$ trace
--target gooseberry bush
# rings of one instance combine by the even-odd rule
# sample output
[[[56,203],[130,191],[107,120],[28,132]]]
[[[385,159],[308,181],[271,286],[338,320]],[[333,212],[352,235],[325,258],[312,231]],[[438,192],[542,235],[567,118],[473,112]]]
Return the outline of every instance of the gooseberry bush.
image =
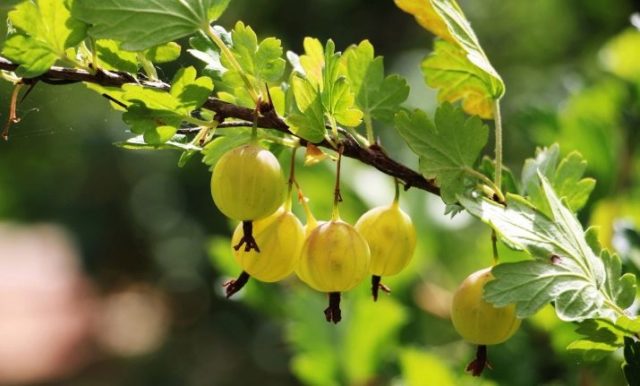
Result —
[[[332,40],[304,39],[301,52],[285,51],[277,37],[259,38],[254,30],[240,21],[231,26],[215,25],[231,0],[10,0],[9,36],[3,41],[0,62],[3,79],[14,85],[4,137],[9,138],[9,126],[19,121],[16,110],[19,99],[38,83],[57,84],[80,82],[107,99],[129,127],[133,137],[119,145],[128,149],[173,149],[181,152],[179,166],[198,156],[212,169],[211,196],[220,212],[238,223],[229,243],[240,275],[224,284],[227,297],[235,295],[251,278],[264,283],[279,282],[293,274],[313,290],[327,294],[326,320],[335,323],[342,321],[341,296],[369,278],[372,301],[378,300],[379,290],[390,292],[383,279],[400,273],[415,256],[417,235],[410,216],[398,206],[402,190],[417,189],[440,197],[452,217],[465,210],[492,229],[493,266],[471,274],[454,294],[451,312],[452,323],[461,336],[479,349],[467,369],[480,376],[487,363],[487,346],[502,343],[515,333],[522,321],[550,303],[562,322],[578,324],[583,337],[568,347],[591,358],[624,349],[623,371],[630,385],[640,385],[639,322],[629,309],[636,298],[636,277],[623,271],[619,256],[598,244],[597,228],[584,229],[576,216],[595,187],[595,179],[584,177],[586,160],[575,151],[562,158],[557,145],[540,149],[525,162],[519,179],[503,166],[501,107],[505,87],[456,0],[395,0],[396,5],[436,37],[433,51],[420,63],[427,85],[438,90],[439,105],[434,114],[404,106],[410,91],[407,81],[397,74],[386,74],[383,61],[367,39],[339,50]],[[340,219],[340,173],[342,157],[353,158],[389,176],[397,191],[389,205],[370,209],[353,225]],[[316,221],[295,175],[297,150],[304,151],[304,165],[335,162],[335,186],[325,189],[333,204],[332,218]],[[392,126],[419,160],[418,171],[389,157],[375,131],[378,125]],[[180,68],[168,83],[159,77],[155,65],[175,61],[185,50],[202,64],[201,68]],[[499,244],[528,256],[517,261],[500,263]],[[490,130],[494,130],[493,157],[480,157],[488,146]],[[275,154],[291,154],[289,170],[284,170]],[[306,214],[304,226],[291,209],[300,204]]]

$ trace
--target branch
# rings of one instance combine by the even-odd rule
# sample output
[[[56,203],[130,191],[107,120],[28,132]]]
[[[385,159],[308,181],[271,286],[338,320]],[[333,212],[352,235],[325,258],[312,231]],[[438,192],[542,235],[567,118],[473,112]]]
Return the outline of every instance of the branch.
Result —
[[[343,155],[360,161],[375,168],[384,173],[403,181],[406,189],[414,187],[440,196],[440,190],[433,180],[427,180],[421,174],[390,158],[379,145],[375,144],[367,148],[361,147],[351,136],[345,136],[340,143],[344,148]],[[49,84],[57,85],[81,82],[95,83],[107,87],[114,87],[118,88],[127,83],[136,83],[146,87],[164,90],[169,90],[171,85],[157,80],[152,81],[139,79],[128,73],[111,71],[98,70],[93,73],[80,69],[53,66],[49,71],[35,78],[24,79],[24,83],[32,84],[39,81]],[[210,97],[202,106],[215,112],[220,122],[226,118],[233,118],[253,122],[256,110],[235,105]],[[289,129],[288,125],[272,110],[263,111],[258,118],[258,127],[276,130],[295,136]],[[14,71],[20,66],[0,56],[0,70]],[[314,145],[337,151],[334,147],[326,141]],[[300,139],[301,145],[306,146],[307,140]]]

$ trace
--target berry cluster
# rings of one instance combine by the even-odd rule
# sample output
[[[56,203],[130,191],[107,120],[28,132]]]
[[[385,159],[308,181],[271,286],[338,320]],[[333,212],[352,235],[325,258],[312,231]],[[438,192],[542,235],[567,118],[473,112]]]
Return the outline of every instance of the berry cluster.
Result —
[[[338,210],[340,156],[338,160],[338,168],[333,216],[330,220],[322,222],[316,221],[305,200],[301,200],[307,215],[307,223],[304,227],[292,211],[293,167],[289,180],[289,191],[285,192],[286,182],[277,158],[269,151],[262,147],[255,141],[226,152],[214,167],[211,183],[212,196],[216,205],[224,215],[240,222],[232,237],[233,255],[243,271],[239,277],[225,284],[228,297],[240,290],[251,277],[266,282],[280,281],[294,272],[301,280],[315,290],[329,294],[329,306],[325,311],[326,320],[337,323],[341,320],[340,304],[340,293],[350,290],[356,286],[368,275],[372,275],[372,295],[377,300],[379,289],[388,290],[381,282],[381,277],[397,274],[408,264],[414,252],[416,243],[416,233],[409,216],[399,208],[397,193],[392,205],[374,208],[362,215],[354,227],[341,219]]]
[[[227,298],[239,291],[251,277],[264,282],[277,282],[295,272],[299,279],[315,290],[329,294],[329,305],[324,311],[327,322],[338,323],[341,319],[340,294],[356,287],[367,275],[371,275],[372,298],[377,301],[379,290],[390,291],[381,281],[382,276],[395,275],[408,265],[416,247],[416,231],[409,216],[399,206],[399,188],[396,182],[396,196],[390,205],[373,208],[362,215],[354,226],[342,220],[338,210],[341,153],[338,157],[333,215],[330,220],[317,222],[304,198],[300,193],[308,222],[303,226],[292,211],[292,192],[294,181],[295,149],[293,155],[288,188],[278,160],[270,151],[261,147],[254,138],[252,142],[229,151],[222,156],[213,170],[211,188],[215,204],[226,216],[241,222],[234,231],[231,243],[234,257],[243,270],[237,279],[225,283]],[[498,309],[483,299],[484,285],[492,279],[490,267],[468,276],[454,294],[451,311],[453,326],[466,341],[478,345],[477,358],[469,364],[468,370],[478,376],[487,365],[486,345],[500,344],[513,335],[520,325],[513,305]]]

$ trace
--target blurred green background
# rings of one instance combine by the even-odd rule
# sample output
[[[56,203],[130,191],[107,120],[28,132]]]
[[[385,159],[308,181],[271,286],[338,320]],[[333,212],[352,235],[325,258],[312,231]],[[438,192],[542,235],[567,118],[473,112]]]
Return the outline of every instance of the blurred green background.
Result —
[[[196,385],[425,385],[622,385],[619,354],[591,363],[564,350],[576,336],[573,325],[560,323],[550,308],[527,321],[511,340],[488,351],[493,368],[476,380],[463,372],[475,349],[459,339],[447,318],[450,294],[469,273],[492,263],[489,230],[464,214],[449,220],[439,199],[411,189],[400,200],[418,228],[419,244],[412,264],[403,274],[385,281],[394,291],[374,304],[368,297],[368,282],[343,298],[343,322],[336,326],[326,323],[322,313],[326,299],[292,278],[279,285],[252,283],[233,301],[223,298],[220,284],[240,271],[230,255],[229,238],[232,225],[215,209],[209,193],[210,171],[195,157],[183,169],[176,166],[179,154],[168,151],[142,152],[119,149],[111,144],[131,136],[120,118],[101,97],[81,85],[55,86],[39,84],[18,109],[22,121],[11,128],[10,141],[0,143],[0,224],[39,240],[35,224],[55,224],[65,230],[76,247],[81,266],[62,265],[84,284],[69,291],[65,301],[83,304],[73,311],[87,319],[59,356],[65,365],[50,360],[49,368],[27,368],[12,378],[1,374],[12,366],[0,367],[0,384],[95,385]],[[508,85],[503,102],[506,162],[517,175],[524,159],[533,156],[536,147],[559,142],[564,153],[579,149],[589,162],[588,173],[599,182],[580,220],[602,226],[601,240],[621,253],[627,270],[637,273],[640,262],[640,148],[640,33],[629,20],[640,7],[636,1],[574,0],[477,0],[460,2],[494,65]],[[339,49],[368,38],[385,61],[387,71],[401,73],[413,85],[408,105],[434,111],[436,94],[425,86],[418,66],[432,45],[432,37],[389,0],[233,0],[220,23],[229,29],[238,19],[252,26],[260,37],[281,37],[285,48],[300,52],[304,36],[334,39]],[[392,201],[393,180],[350,159],[344,165],[342,217],[352,222],[369,207]],[[53,321],[49,286],[42,289],[42,306],[31,305],[28,315],[15,306],[29,304],[33,298],[25,279],[20,297],[14,287],[0,285],[0,314],[5,326],[29,336],[26,320]],[[330,162],[299,169],[299,180],[320,220],[330,215],[333,172]],[[416,168],[417,161],[391,127],[375,127],[391,156]],[[48,352],[51,336],[41,333],[38,338],[16,343],[15,347],[0,339],[0,358],[11,358],[14,350],[27,343],[37,352]],[[180,64],[199,64],[183,50],[182,59],[159,70],[162,78],[169,79]],[[0,118],[5,121],[11,88],[7,82],[0,83]],[[10,248],[0,243],[0,270],[11,276]],[[523,258],[501,247],[504,258]],[[23,275],[38,274],[39,262]]]

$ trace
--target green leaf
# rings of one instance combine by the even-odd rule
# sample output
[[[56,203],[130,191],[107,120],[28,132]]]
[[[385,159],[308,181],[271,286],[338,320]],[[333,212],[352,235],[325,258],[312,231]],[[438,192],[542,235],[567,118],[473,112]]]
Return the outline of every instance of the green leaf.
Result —
[[[636,319],[632,320],[625,316],[621,316],[614,324],[611,320],[603,319],[589,319],[581,322],[575,332],[584,337],[571,343],[567,348],[571,352],[581,356],[583,360],[592,361],[596,361],[601,359],[608,354],[618,349],[624,345],[626,337],[632,337],[640,332],[640,320]]]
[[[572,321],[588,319],[602,316],[602,311],[605,306],[603,297],[592,279],[582,275],[570,267],[537,260],[500,264],[491,269],[496,279],[485,285],[485,299],[499,307],[514,303],[517,307],[517,317],[523,318],[533,315],[546,304],[554,301],[557,315],[561,320]]]
[[[200,107],[211,93],[213,86],[211,79],[203,76],[198,78],[194,67],[186,67],[176,73],[170,91],[153,89],[134,84],[126,84],[121,88],[125,91],[122,96],[125,101],[132,103],[123,115],[125,122],[130,125],[134,133],[143,134],[146,142],[155,145],[163,143],[173,137],[181,123],[194,110]]]
[[[539,173],[543,194],[550,211],[550,218],[518,196],[508,194],[506,207],[486,199],[471,199],[460,196],[459,201],[469,212],[494,228],[508,245],[528,252],[537,260],[497,265],[492,271],[496,279],[485,286],[485,299],[499,307],[515,302],[518,316],[522,318],[532,315],[548,302],[555,302],[557,316],[564,321],[576,321],[592,318],[605,318],[616,320],[629,298],[635,294],[635,288],[630,285],[630,279],[620,275],[619,261],[609,258],[598,258],[587,242],[583,228],[573,214],[561,201],[546,178]]]
[[[606,271],[606,277],[609,279],[605,281],[603,290],[620,308],[625,309],[631,306],[635,300],[636,288],[636,279],[635,275],[628,273],[622,274],[622,266],[620,258],[617,254],[611,253],[604,248],[599,255],[602,260]]]
[[[152,144],[145,142],[144,137],[142,136],[138,136],[127,139],[126,141],[116,142],[115,145],[122,148],[130,150],[154,150],[167,149],[185,151],[200,151],[203,149],[195,145],[191,144],[188,137],[181,134],[176,134],[172,138],[161,144]]]
[[[215,78],[220,79],[223,73],[227,71],[221,62],[220,53],[216,45],[203,33],[198,33],[189,39],[189,43],[192,48],[187,50],[193,57],[207,64],[204,70],[206,74],[213,74]]]
[[[75,0],[72,10],[75,17],[92,25],[88,33],[95,38],[103,38],[121,40],[123,49],[134,51],[140,51],[181,38],[202,29],[209,29],[209,23],[215,20],[224,11],[229,0],[191,0],[169,1],[127,0]]]
[[[213,81],[207,76],[197,77],[197,73],[195,67],[191,67],[181,68],[176,74],[172,82],[171,95],[178,101],[179,107],[179,111],[190,112],[200,107],[207,99],[213,91]]]
[[[397,75],[384,77],[383,57],[374,57],[374,47],[365,39],[357,46],[350,47],[342,57],[346,67],[351,89],[356,97],[356,106],[367,116],[387,122],[392,122],[395,114],[399,109],[399,105],[407,99],[409,92],[409,87],[405,79]]]
[[[159,45],[146,50],[144,54],[149,61],[156,63],[164,63],[171,62],[176,60],[180,57],[181,51],[181,46],[177,43],[173,42],[169,42],[164,44]]]
[[[36,0],[19,3],[8,15],[8,19],[17,32],[7,39],[1,54],[21,65],[17,72],[20,76],[31,77],[42,74],[57,60],[67,58],[66,49],[78,44],[86,37],[86,25],[78,20],[73,19],[64,2],[57,0]]]
[[[452,102],[461,101],[465,112],[482,118],[489,119],[493,117],[493,108],[494,100],[499,99],[502,90],[492,88],[492,76],[476,66],[467,57],[465,51],[455,44],[442,40],[436,40],[433,52],[425,58],[421,67],[426,83],[430,86],[439,90],[437,99],[442,102]]]
[[[283,52],[280,40],[272,37],[266,38],[259,43],[256,34],[249,26],[245,26],[242,22],[237,22],[234,29],[231,33],[232,41],[232,45],[231,50],[246,74],[253,76],[258,84],[278,82],[281,78],[285,67],[286,61],[282,58]],[[228,69],[232,68],[223,57],[223,63]]]
[[[472,28],[470,23],[455,0],[430,0],[434,8],[448,27],[448,29],[458,44],[466,53],[467,59],[477,67],[490,76],[489,82],[487,85],[492,97],[498,99],[503,95],[505,90],[504,83],[495,69],[494,69],[480,45],[479,41]]]
[[[326,132],[324,118],[324,109],[322,104],[321,97],[317,90],[308,79],[303,78],[296,74],[292,74],[291,87],[297,105],[298,111],[293,112],[286,117],[286,123],[290,126],[290,130],[295,134],[313,143],[321,142],[324,138]]]
[[[36,41],[20,34],[13,34],[5,42],[2,51],[2,55],[20,65],[15,72],[17,76],[28,78],[34,77],[45,73],[50,67],[54,65],[58,58],[55,54],[50,51],[47,47],[40,44]]]
[[[328,40],[324,48],[317,39],[307,37],[304,41],[305,54],[299,57],[292,53],[288,54],[288,59],[294,63],[296,70],[292,76],[292,84],[293,94],[296,106],[288,121],[298,130],[309,136],[308,140],[318,143],[321,139],[319,135],[321,125],[324,137],[326,132],[324,128],[327,123],[332,127],[337,123],[347,127],[354,127],[360,124],[363,114],[357,107],[355,103],[355,96],[345,72],[344,66],[340,64],[340,54],[335,52],[335,45],[332,40]]]
[[[107,39],[100,39],[96,41],[96,50],[98,61],[98,66],[103,69],[124,71],[135,74],[138,70],[139,66],[138,65],[137,54],[134,52],[122,50],[118,41]]]
[[[138,134],[143,134],[145,142],[154,145],[159,145],[171,139],[175,134],[182,120],[182,116],[170,110],[164,109],[151,109],[141,102],[136,101],[128,106],[127,110],[123,115],[124,122],[131,127],[132,132]]]
[[[545,213],[549,213],[549,209],[546,205],[541,187],[538,182],[537,175],[538,171],[548,179],[557,195],[562,198],[572,211],[577,211],[585,205],[591,192],[595,186],[595,180],[591,178],[582,178],[587,166],[586,160],[579,153],[574,151],[561,160],[559,146],[555,144],[547,148],[537,149],[535,158],[526,160],[522,172],[522,194],[528,196],[529,201]]]
[[[220,18],[220,17],[224,12],[228,6],[231,0],[213,0],[209,6],[207,14],[210,22],[212,22]]]
[[[489,61],[480,44],[478,39],[461,9],[455,0],[396,0],[396,4],[402,9],[414,15],[419,23],[424,27],[445,40],[436,41],[434,52],[423,62],[423,70],[427,84],[440,90],[438,95],[439,100],[453,102],[463,99],[463,106],[466,112],[487,119],[493,117],[493,101],[501,98],[505,91],[504,83]]]
[[[420,169],[425,178],[435,179],[441,189],[443,202],[450,204],[457,202],[457,196],[465,191],[465,179],[480,173],[473,171],[473,166],[487,142],[488,138],[488,129],[478,117],[466,117],[462,111],[452,105],[445,103],[435,113],[435,124],[431,122],[423,111],[417,110],[411,113],[402,111],[396,115],[395,123],[398,130],[409,146],[420,158]]]
[[[447,26],[441,16],[436,11],[433,5],[433,2],[428,0],[393,0],[399,8],[408,13],[413,15],[418,23],[424,28],[428,30],[437,36],[449,41],[455,42],[454,38],[450,33]]]
[[[625,337],[624,342],[624,357],[625,361],[622,366],[625,377],[629,385],[632,386],[640,384],[640,342],[632,338]]]

